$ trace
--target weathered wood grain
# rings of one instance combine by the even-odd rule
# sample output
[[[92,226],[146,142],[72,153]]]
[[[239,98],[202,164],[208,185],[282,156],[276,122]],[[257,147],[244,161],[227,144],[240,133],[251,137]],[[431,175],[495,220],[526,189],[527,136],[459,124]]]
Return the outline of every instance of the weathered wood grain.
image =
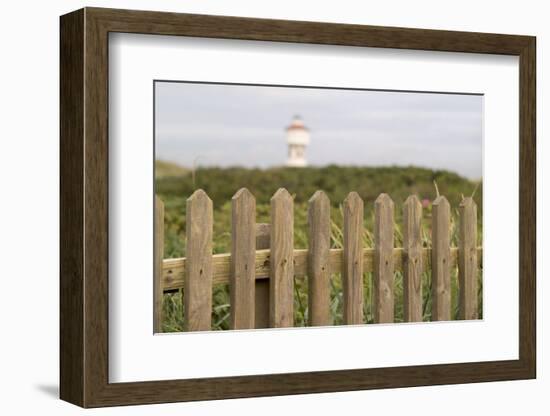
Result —
[[[173,258],[163,260],[163,287],[166,292],[183,287],[185,278],[186,258]],[[230,253],[212,255],[213,267],[213,285],[229,284],[230,268]],[[267,282],[270,274],[271,255],[269,250],[256,250],[256,282]],[[296,278],[302,278],[307,275],[308,261],[308,249],[294,249],[294,268]],[[329,256],[329,266],[332,273],[341,272],[343,263],[343,249],[330,249]],[[366,247],[363,251],[363,265],[365,273],[374,271],[374,249]],[[393,253],[394,271],[403,273],[403,266],[404,248],[394,248]],[[426,270],[431,268],[432,249],[428,248],[422,248],[422,262]],[[457,267],[458,255],[458,248],[452,246],[450,253],[451,268]],[[478,268],[482,268],[482,247],[477,247]]]
[[[82,9],[60,18],[60,93],[59,97],[60,113],[60,151],[59,155],[60,167],[59,224],[60,228],[59,287],[59,336],[59,364],[60,368],[59,395],[61,399],[83,407],[89,401],[83,380],[90,370],[86,364],[85,355],[87,346],[89,317],[85,313],[84,303],[89,301],[86,290],[86,278],[84,258],[91,253],[87,249],[88,236],[85,229],[85,216],[108,215],[106,211],[85,212],[85,197],[102,197],[88,194],[89,190],[85,187],[86,159],[90,154],[85,151],[85,102],[86,68],[85,53],[86,49],[85,36],[86,30],[84,9]],[[100,274],[92,277],[107,280],[107,276]],[[96,326],[104,328],[105,323],[97,321]],[[103,302],[103,307],[107,310],[107,305]],[[108,282],[102,283],[108,286]]]
[[[256,243],[256,202],[254,197],[246,188],[242,188],[232,197],[232,218],[231,251],[230,294],[230,329],[249,329],[254,328],[255,304],[255,265]]]
[[[375,250],[374,263],[373,286],[373,314],[375,323],[392,323],[394,320],[394,269],[393,265],[394,231],[394,204],[390,197],[386,194],[382,194],[375,200],[375,215],[374,228]]]
[[[308,210],[308,239],[309,243],[308,258],[308,324],[311,326],[317,326],[330,325],[331,321],[330,316],[330,276],[331,272],[330,265],[330,203],[329,199],[325,193],[321,191],[316,191],[309,201]]]
[[[478,318],[478,304],[477,293],[478,289],[477,268],[478,261],[476,245],[477,241],[477,207],[474,201],[471,197],[464,198],[459,207],[460,218],[459,233],[459,257],[458,261],[459,275],[459,315],[460,319],[469,320]]]
[[[432,207],[432,309],[432,313],[431,317],[432,321],[443,321],[451,319],[451,287],[450,270],[451,266],[450,259],[450,206],[447,200],[444,196],[439,196],[434,201]]]
[[[363,252],[363,216],[364,208],[363,201],[356,192],[351,192],[344,201],[343,206],[344,219],[343,234],[343,262],[342,267],[343,301],[344,306],[343,319],[345,324],[363,324]]]
[[[270,285],[269,276],[270,272],[269,268],[264,267],[266,263],[269,264],[270,251],[267,250],[263,253],[269,253],[267,258],[260,259],[260,265],[256,260],[255,267],[255,274],[256,278],[255,289],[255,328],[269,328],[270,302],[270,295],[269,289]],[[270,245],[270,233],[271,225],[268,223],[258,223],[256,226],[256,250],[262,250],[269,249]]]
[[[536,361],[537,351],[537,312],[536,280],[537,268],[537,200],[536,196],[537,172],[536,132],[537,128],[536,118],[537,92],[536,70],[537,64],[537,42],[535,37],[530,37],[528,41],[519,54],[519,119],[519,241],[519,359],[524,363],[530,377],[535,378],[537,369]]]
[[[423,299],[422,292],[422,280],[423,266],[422,243],[421,229],[422,211],[422,206],[417,196],[413,195],[408,197],[404,203],[403,212],[403,297],[404,319],[407,322],[418,322],[422,321],[422,303]]]
[[[271,234],[270,238],[271,256],[270,281],[270,327],[276,328],[283,327],[292,327],[294,323],[294,272],[293,249],[293,225],[294,221],[293,212],[293,199],[286,189],[280,188],[271,199]]]
[[[203,331],[211,329],[212,298],[212,245],[213,223],[213,210],[212,201],[203,190],[197,190],[187,201],[186,213],[187,259],[186,276],[184,288],[184,327],[186,331]]]
[[[154,333],[158,333],[162,332],[163,312],[163,302],[164,294],[162,278],[164,254],[164,202],[157,196],[155,196],[155,213],[154,236],[154,319]]]

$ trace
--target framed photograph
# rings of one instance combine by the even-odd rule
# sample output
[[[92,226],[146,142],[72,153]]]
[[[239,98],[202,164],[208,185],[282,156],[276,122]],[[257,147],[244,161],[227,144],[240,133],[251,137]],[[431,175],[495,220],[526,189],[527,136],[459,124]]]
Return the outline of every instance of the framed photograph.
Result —
[[[93,8],[84,8],[61,17],[61,265],[60,346],[61,399],[85,407],[92,407],[525,379],[536,377],[535,286],[535,160],[535,37]]]

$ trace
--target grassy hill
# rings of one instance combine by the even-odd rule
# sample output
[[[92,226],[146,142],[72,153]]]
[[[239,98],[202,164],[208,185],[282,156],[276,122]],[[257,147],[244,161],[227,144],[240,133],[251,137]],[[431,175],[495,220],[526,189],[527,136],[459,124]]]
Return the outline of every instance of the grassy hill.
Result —
[[[157,160],[155,163],[155,178],[176,177],[180,177],[188,175],[190,172],[190,170],[172,162],[162,161]]]
[[[375,199],[381,193],[388,193],[396,203],[404,201],[409,194],[416,194],[422,199],[435,199],[435,182],[439,188],[439,192],[447,197],[452,204],[459,203],[463,195],[470,195],[479,184],[447,171],[435,171],[428,169],[413,167],[345,167],[337,166],[298,168],[247,169],[238,167],[226,168],[198,168],[194,176],[189,174],[190,170],[170,163],[157,162],[159,171],[156,192],[167,197],[180,196],[189,197],[195,189],[203,188],[213,200],[215,206],[220,206],[230,199],[239,188],[246,187],[254,194],[259,203],[267,203],[278,187],[285,187],[295,198],[296,203],[306,202],[316,190],[321,189],[327,193],[334,205],[340,203],[350,191],[356,191],[367,202]],[[476,201],[480,205],[482,193],[478,191]]]

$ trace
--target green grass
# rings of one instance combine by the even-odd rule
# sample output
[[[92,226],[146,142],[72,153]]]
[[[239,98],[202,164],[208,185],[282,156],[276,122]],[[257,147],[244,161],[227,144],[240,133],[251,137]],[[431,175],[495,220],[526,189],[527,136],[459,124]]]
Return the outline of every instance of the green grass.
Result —
[[[190,172],[190,170],[171,162],[161,161],[156,161],[155,166],[155,176],[158,180],[159,178],[172,177],[180,177],[188,175]]]
[[[452,212],[451,229],[452,245],[457,246],[457,233],[458,205],[463,197],[473,195],[478,207],[478,245],[482,245],[482,212],[481,185],[446,171],[435,171],[413,167],[407,168],[388,167],[382,168],[369,168],[328,166],[324,168],[276,168],[268,170],[236,168],[223,169],[219,168],[198,169],[193,176],[184,167],[177,176],[166,175],[156,177],[156,192],[165,203],[165,258],[185,257],[185,211],[186,199],[198,188],[203,188],[214,202],[214,228],[213,253],[230,253],[231,229],[231,196],[242,187],[247,187],[257,198],[257,222],[269,222],[270,212],[269,198],[280,187],[285,187],[294,197],[294,248],[307,248],[307,201],[318,188],[324,190],[331,200],[331,243],[333,248],[341,248],[343,219],[341,203],[350,190],[358,192],[365,202],[364,229],[364,247],[373,247],[374,200],[381,193],[388,193],[395,202],[395,247],[402,246],[402,205],[408,195],[415,194],[421,199],[434,200],[438,192],[449,200]],[[226,284],[213,287],[212,329],[229,329],[229,290]],[[183,331],[182,291],[165,295],[163,331]],[[295,326],[307,325],[307,279],[295,279]],[[342,289],[341,276],[334,273],[331,283],[331,310],[332,320],[335,325],[342,324]],[[403,273],[395,272],[395,322],[403,321]],[[367,323],[372,323],[372,273],[364,273],[364,316]],[[431,308],[430,272],[423,274],[424,320],[430,320]],[[431,203],[423,211],[423,243],[425,247],[430,247],[431,219]],[[457,318],[457,269],[452,271],[453,318]],[[478,299],[481,306],[481,289]]]

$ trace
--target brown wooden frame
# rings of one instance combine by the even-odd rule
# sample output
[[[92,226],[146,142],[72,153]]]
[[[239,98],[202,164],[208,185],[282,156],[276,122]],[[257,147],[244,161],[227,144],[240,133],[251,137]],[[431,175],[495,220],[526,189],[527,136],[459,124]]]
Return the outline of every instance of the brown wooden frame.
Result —
[[[443,31],[324,23],[90,8],[85,8],[60,17],[60,56],[61,76],[60,107],[61,159],[60,234],[60,395],[62,399],[84,407],[90,407],[341,391],[536,378],[536,372],[536,249],[536,150],[535,145],[536,111],[536,38],[528,36]],[[520,74],[520,137],[518,150],[520,155],[519,216],[519,359],[515,360],[296,373],[127,383],[108,383],[108,65],[108,32],[117,32],[357,46],[512,55],[519,56]]]

